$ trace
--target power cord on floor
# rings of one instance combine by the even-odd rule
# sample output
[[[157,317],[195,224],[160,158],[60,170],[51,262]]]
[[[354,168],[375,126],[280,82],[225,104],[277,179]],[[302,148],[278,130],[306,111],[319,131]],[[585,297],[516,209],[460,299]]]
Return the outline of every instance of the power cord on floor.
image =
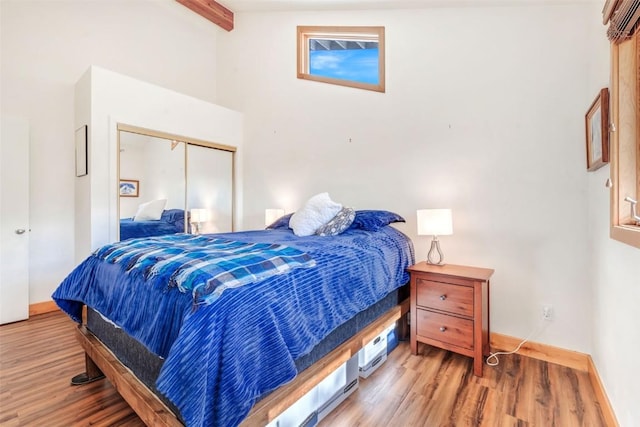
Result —
[[[492,366],[497,366],[499,363],[498,355],[506,355],[513,354],[520,350],[523,345],[536,334],[542,331],[547,322],[544,318],[540,322],[538,326],[536,326],[526,338],[522,340],[514,350],[506,352],[496,352],[492,353],[487,357],[486,361],[487,365]],[[495,358],[495,362],[489,361]]]

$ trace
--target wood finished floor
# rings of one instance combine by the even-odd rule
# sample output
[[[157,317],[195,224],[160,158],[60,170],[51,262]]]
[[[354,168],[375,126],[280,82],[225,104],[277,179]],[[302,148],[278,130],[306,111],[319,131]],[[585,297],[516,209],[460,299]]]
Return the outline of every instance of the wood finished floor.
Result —
[[[368,378],[361,380],[359,389],[321,423],[322,427],[347,426],[559,426],[604,426],[601,413],[587,374],[557,365],[515,355],[502,357],[498,367],[486,367],[483,379],[473,376],[471,359],[427,346],[419,346],[420,356],[411,355],[408,343],[403,341],[380,368]],[[74,338],[75,324],[64,314],[57,312],[33,317],[27,321],[0,326],[0,426],[144,426],[142,422],[122,399],[108,381],[102,380],[85,386],[75,387],[69,385],[70,378],[84,369],[84,354]]]

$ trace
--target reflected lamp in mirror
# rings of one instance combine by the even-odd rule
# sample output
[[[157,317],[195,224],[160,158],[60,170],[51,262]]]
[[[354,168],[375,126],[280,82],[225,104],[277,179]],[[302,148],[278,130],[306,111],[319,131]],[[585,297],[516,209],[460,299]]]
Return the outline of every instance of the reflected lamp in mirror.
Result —
[[[274,223],[277,219],[281,218],[284,214],[284,209],[265,209],[265,227],[266,227]]]
[[[433,236],[430,249],[427,258],[427,264],[444,265],[444,256],[440,248],[438,236],[449,235],[453,235],[452,224],[452,213],[451,209],[423,209],[417,211],[418,235],[429,235]]]
[[[190,221],[192,225],[192,233],[195,235],[199,235],[203,223],[209,222],[209,210],[201,208],[190,209]]]

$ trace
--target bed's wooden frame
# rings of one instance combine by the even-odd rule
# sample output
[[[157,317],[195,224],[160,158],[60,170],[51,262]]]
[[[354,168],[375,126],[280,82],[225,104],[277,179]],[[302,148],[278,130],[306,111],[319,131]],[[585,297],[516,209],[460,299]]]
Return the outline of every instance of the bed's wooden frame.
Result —
[[[405,336],[407,331],[406,314],[409,310],[409,298],[386,312],[368,326],[304,371],[291,382],[279,388],[257,403],[240,426],[247,427],[265,426],[350,358],[393,323],[400,321],[400,335]],[[77,337],[86,354],[86,373],[89,379],[96,378],[104,374],[136,413],[148,426],[179,426],[183,425],[173,412],[126,367],[120,362],[108,348],[82,324],[77,330]]]

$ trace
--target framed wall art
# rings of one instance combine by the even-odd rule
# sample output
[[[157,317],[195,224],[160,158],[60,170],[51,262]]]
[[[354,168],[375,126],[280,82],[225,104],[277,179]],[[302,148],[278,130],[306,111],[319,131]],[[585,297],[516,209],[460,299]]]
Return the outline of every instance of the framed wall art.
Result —
[[[609,92],[607,88],[602,88],[587,112],[585,118],[586,136],[587,171],[595,171],[609,162]]]

